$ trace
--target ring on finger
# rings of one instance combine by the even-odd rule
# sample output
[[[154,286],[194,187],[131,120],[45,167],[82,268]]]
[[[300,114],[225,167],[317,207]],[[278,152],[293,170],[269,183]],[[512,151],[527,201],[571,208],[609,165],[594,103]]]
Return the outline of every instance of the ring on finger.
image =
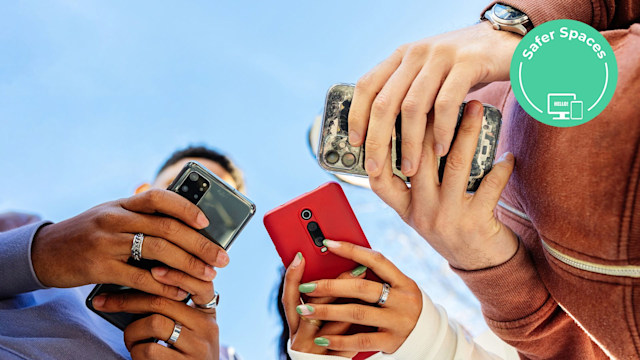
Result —
[[[382,291],[377,303],[378,306],[383,306],[386,302],[388,298],[391,286],[387,283],[383,283],[382,286]]]
[[[173,346],[175,344],[179,337],[182,329],[182,325],[176,322],[174,326],[173,330],[169,338],[166,342],[169,344]]]
[[[324,323],[320,320],[316,319],[310,319],[304,316],[301,316],[301,319],[308,322],[314,326],[321,328],[323,324]]]
[[[131,256],[134,260],[139,261],[141,260],[142,256],[142,247],[144,239],[144,234],[140,233],[136,233],[138,234],[135,234],[132,243],[131,252]]]
[[[217,308],[219,301],[219,297],[220,299],[219,293],[216,291],[214,291],[214,295],[213,299],[209,302],[205,304],[195,304],[195,306],[201,309],[205,309],[208,310]]]

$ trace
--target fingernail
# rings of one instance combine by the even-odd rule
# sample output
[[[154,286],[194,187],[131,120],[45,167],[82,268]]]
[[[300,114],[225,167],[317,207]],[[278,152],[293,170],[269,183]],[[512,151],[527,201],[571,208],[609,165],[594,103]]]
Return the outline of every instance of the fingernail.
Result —
[[[206,265],[204,270],[205,276],[207,279],[208,280],[212,280],[215,278],[216,274],[216,272],[212,266],[208,265]]]
[[[405,175],[411,171],[412,167],[411,161],[407,158],[404,158],[402,161],[402,171]]]
[[[377,163],[372,159],[367,159],[365,168],[367,172],[367,173],[372,174],[370,173],[375,173],[378,169]]]
[[[164,267],[155,267],[151,269],[152,274],[155,276],[161,276],[159,277],[166,275],[168,271],[168,268]]]
[[[301,264],[303,257],[300,251],[295,256],[293,260],[290,265],[290,268],[295,268],[299,266]]]
[[[512,153],[508,152],[506,152],[502,154],[496,162],[497,163],[506,160],[510,162],[511,160],[512,162],[514,158]]]
[[[102,295],[100,295],[95,297],[94,297],[92,301],[92,305],[96,308],[102,307],[106,301],[106,297]]]
[[[360,276],[361,275],[365,272],[366,272],[368,268],[366,266],[362,265],[360,265],[352,270],[351,272],[351,276],[356,277]]]
[[[180,300],[184,300],[189,294],[189,293],[181,289],[178,289],[178,293],[177,296]]]
[[[323,337],[317,337],[314,339],[314,343],[319,346],[326,347],[329,345],[329,340]]]
[[[483,110],[483,106],[480,104],[474,101],[467,103],[467,111],[469,115],[474,116],[479,116]]]
[[[209,226],[209,221],[204,214],[205,213],[199,212],[201,213],[198,213],[196,221],[198,225],[202,228],[207,228],[205,227]]]
[[[324,240],[323,241],[323,245],[329,248],[337,248],[341,246],[341,245],[339,242],[327,239],[326,239]]]
[[[358,144],[361,139],[361,137],[359,133],[354,130],[349,130],[349,142],[352,144]]]
[[[299,314],[304,316],[313,314],[314,313],[314,309],[312,306],[305,304],[303,305],[298,305],[296,308],[296,310]]]
[[[228,254],[224,251],[220,250],[217,255],[216,262],[216,266],[221,267],[222,267],[226,266],[229,262],[229,258]]]
[[[434,150],[436,156],[441,157],[444,155],[444,146],[441,144],[439,143],[435,145]]]
[[[316,289],[317,285],[316,283],[305,283],[300,285],[299,286],[299,291],[302,293],[308,293],[312,292]]]

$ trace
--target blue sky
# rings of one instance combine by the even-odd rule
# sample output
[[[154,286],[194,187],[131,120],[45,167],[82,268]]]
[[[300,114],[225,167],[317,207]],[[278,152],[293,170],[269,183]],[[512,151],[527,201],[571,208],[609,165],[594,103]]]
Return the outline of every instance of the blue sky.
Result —
[[[159,1],[76,1],[6,2],[0,15],[0,189],[0,211],[17,210],[34,212],[58,222],[100,203],[130,195],[140,183],[151,179],[160,164],[174,150],[190,144],[208,144],[229,153],[246,174],[249,196],[256,202],[259,212],[230,250],[231,265],[220,271],[215,283],[222,297],[219,319],[222,341],[235,346],[245,359],[273,359],[278,323],[271,301],[280,261],[260,220],[266,211],[331,179],[318,167],[306,148],[306,131],[313,117],[320,111],[326,90],[335,82],[354,82],[401,44],[474,23],[485,4],[480,1],[405,1],[283,1],[279,2]],[[483,329],[477,304],[434,251],[368,190],[344,187],[372,245],[387,254],[475,333]]]

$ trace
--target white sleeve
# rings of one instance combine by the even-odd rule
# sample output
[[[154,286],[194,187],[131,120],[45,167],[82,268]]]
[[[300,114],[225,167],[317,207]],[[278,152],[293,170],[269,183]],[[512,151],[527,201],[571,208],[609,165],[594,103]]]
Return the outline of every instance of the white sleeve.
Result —
[[[440,306],[433,303],[426,293],[422,291],[423,304],[421,313],[414,328],[405,341],[395,353],[389,354],[379,353],[368,359],[373,360],[407,360],[446,359],[483,360],[487,359],[496,360],[501,358],[486,351],[478,345],[469,337],[461,326],[454,321],[449,321],[446,311]]]
[[[421,290],[423,302],[421,313],[414,328],[405,341],[396,352],[391,354],[377,353],[366,360],[425,360],[429,359],[440,360],[449,359],[458,360],[500,360],[501,358],[486,351],[472,340],[460,325],[453,321],[449,321],[446,311],[440,306],[434,304],[425,292]],[[291,349],[291,341],[288,340],[288,353],[292,360],[346,360],[347,358],[338,356],[322,355],[303,353]]]

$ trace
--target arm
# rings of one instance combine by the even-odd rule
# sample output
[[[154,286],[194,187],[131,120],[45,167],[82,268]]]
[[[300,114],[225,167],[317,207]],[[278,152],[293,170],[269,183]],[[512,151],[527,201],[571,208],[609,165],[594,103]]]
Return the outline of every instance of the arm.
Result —
[[[46,288],[38,279],[34,271],[31,259],[31,246],[34,238],[39,229],[49,223],[45,221],[40,222],[16,228],[12,230],[0,233],[0,298],[7,298],[22,293]]]
[[[460,326],[450,322],[444,309],[433,304],[428,296],[418,288],[414,282],[399,271],[392,263],[379,253],[350,243],[326,240],[325,244],[332,253],[355,261],[366,266],[378,276],[391,285],[387,301],[383,305],[375,306],[381,294],[381,283],[351,276],[342,276],[335,280],[321,280],[299,285],[304,265],[302,261],[296,266],[288,269],[283,300],[293,332],[293,344],[289,341],[289,354],[293,360],[343,359],[347,352],[380,351],[369,360],[459,359],[499,359],[495,355],[489,354],[465,336]],[[336,325],[335,321],[344,321],[348,323],[365,325],[377,328],[377,332],[344,335],[344,328],[338,333],[327,329]],[[319,303],[312,301],[321,298],[361,299],[363,304],[337,304]],[[298,306],[298,313],[293,310],[301,292],[310,297],[308,304]],[[324,321],[322,327],[313,328],[307,319]],[[342,353],[331,354],[340,356],[328,356],[329,352],[319,352],[323,348]],[[296,321],[305,329],[296,329]],[[308,354],[315,351],[321,355]],[[299,351],[292,350],[297,346]]]
[[[640,16],[640,8],[635,0],[573,0],[569,1],[555,0],[499,0],[491,3],[486,9],[482,11],[482,14],[496,3],[499,3],[511,6],[525,13],[530,19],[535,27],[536,26],[548,21],[559,19],[570,19],[580,21],[590,25],[599,30],[606,30],[627,27]]]
[[[550,358],[605,359],[609,358],[564,311],[548,292],[541,280],[524,245],[520,243],[518,250],[514,256],[505,263],[490,268],[472,271],[466,271],[452,268],[463,280],[480,301],[485,318],[492,331],[506,342],[516,347],[523,358]]]

